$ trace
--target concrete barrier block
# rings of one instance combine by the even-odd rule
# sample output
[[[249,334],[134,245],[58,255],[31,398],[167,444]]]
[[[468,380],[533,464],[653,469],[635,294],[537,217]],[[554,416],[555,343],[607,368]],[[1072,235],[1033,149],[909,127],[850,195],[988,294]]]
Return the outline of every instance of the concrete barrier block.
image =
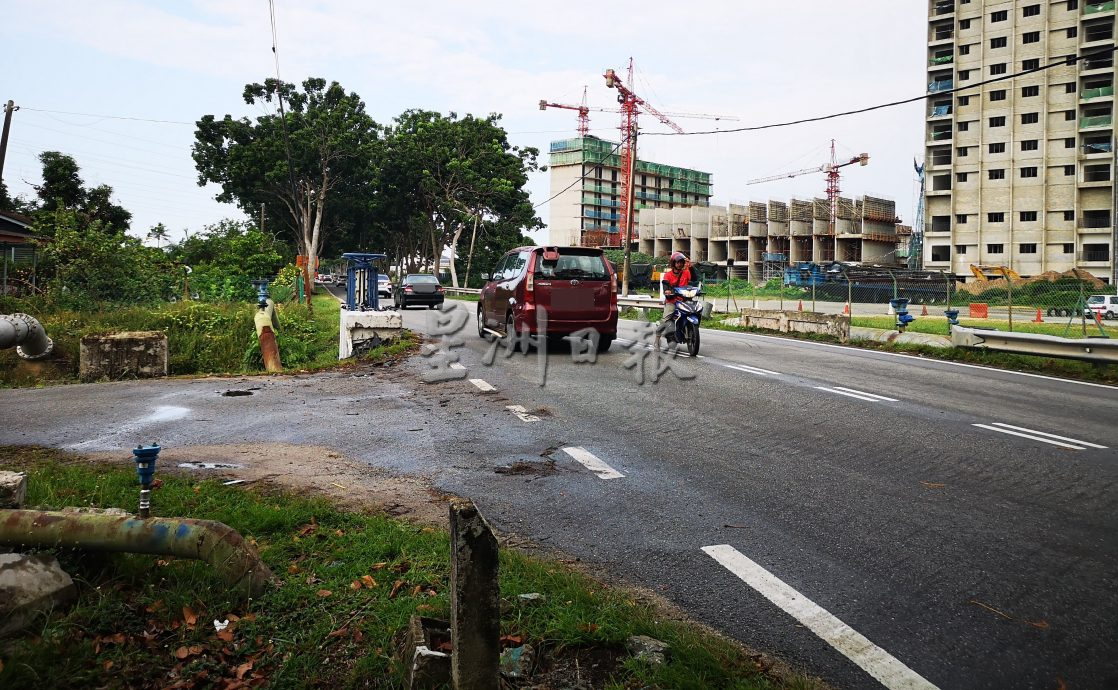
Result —
[[[27,478],[25,473],[21,472],[0,471],[0,508],[15,509],[22,508],[26,498],[27,486]]]
[[[165,333],[153,331],[137,331],[103,335],[84,336],[80,341],[79,360],[79,379],[84,382],[168,376],[169,371],[168,340]]]
[[[76,598],[76,591],[72,578],[62,570],[54,556],[14,554],[0,554],[0,637],[17,632],[33,622],[36,616],[56,608],[68,605]]]

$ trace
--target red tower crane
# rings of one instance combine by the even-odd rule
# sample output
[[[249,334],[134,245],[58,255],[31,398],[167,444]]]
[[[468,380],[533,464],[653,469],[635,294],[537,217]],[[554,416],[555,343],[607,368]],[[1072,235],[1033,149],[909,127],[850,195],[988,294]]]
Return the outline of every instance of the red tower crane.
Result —
[[[835,225],[837,214],[837,202],[840,191],[840,176],[839,169],[848,165],[857,164],[864,166],[868,164],[869,157],[868,153],[861,153],[842,163],[837,162],[835,147],[835,142],[832,138],[830,147],[831,155],[830,162],[815,167],[746,181],[747,185],[754,184],[795,177],[800,175],[818,172],[824,172],[827,178],[826,191],[829,208],[829,231],[831,235],[835,235]]]
[[[576,110],[578,113],[578,125],[577,129],[579,137],[586,137],[589,132],[589,113],[591,109],[587,105],[587,88],[585,85],[581,104],[576,106],[565,104],[553,103],[543,99],[539,100],[539,110],[545,110],[549,107]],[[595,108],[595,110],[605,110],[599,109]]]
[[[604,75],[607,87],[617,89],[617,99],[621,107],[622,120],[621,127],[621,200],[619,229],[627,251],[631,244],[631,228],[633,197],[633,188],[632,181],[637,153],[636,140],[639,109],[643,108],[678,133],[683,133],[683,129],[636,94],[633,90],[633,61],[630,57],[627,84],[622,82],[613,69],[607,69]]]

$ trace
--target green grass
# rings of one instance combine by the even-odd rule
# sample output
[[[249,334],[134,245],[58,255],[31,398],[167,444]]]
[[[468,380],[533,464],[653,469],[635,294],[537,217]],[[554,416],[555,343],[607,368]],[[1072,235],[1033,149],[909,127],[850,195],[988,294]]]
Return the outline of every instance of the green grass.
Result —
[[[244,605],[231,597],[205,563],[152,556],[97,554],[62,549],[55,552],[78,586],[78,603],[68,611],[54,611],[0,646],[0,687],[84,688],[89,687],[153,688],[194,681],[186,687],[225,687],[241,668],[245,680],[264,679],[265,688],[351,687],[402,688],[402,667],[394,655],[393,637],[414,613],[448,619],[448,535],[442,531],[379,516],[343,512],[322,498],[307,498],[276,491],[223,486],[217,481],[194,481],[162,471],[162,485],[153,494],[153,514],[210,519],[227,523],[253,542],[282,584]],[[502,634],[519,636],[552,660],[595,650],[617,661],[605,688],[817,688],[805,676],[764,676],[753,657],[732,643],[670,619],[650,606],[565,567],[507,550],[501,556],[501,592],[512,604],[502,620]],[[138,491],[130,460],[109,468],[52,449],[0,447],[0,468],[29,471],[29,507],[85,506],[135,508]],[[672,645],[672,661],[658,668],[637,664],[623,652],[624,639],[631,634],[651,635]],[[545,595],[542,604],[521,605],[516,596],[531,591]],[[212,620],[233,620],[228,639],[218,637]],[[366,575],[374,579],[374,586],[352,587]]]
[[[969,348],[938,347],[903,343],[883,343],[865,340],[845,344],[851,347],[909,354],[932,359],[953,361],[1079,380],[1113,384],[1118,384],[1118,366],[1112,365],[1099,366],[1090,363],[1073,360],[1024,355]],[[711,319],[703,322],[702,329],[763,334],[771,336],[832,343],[839,343],[838,339],[829,335],[805,333],[777,333],[763,329],[749,328],[728,324],[721,320]],[[896,322],[892,317],[879,317],[889,319],[891,324]],[[856,322],[863,317],[858,317],[853,325],[863,325]],[[909,330],[917,331],[910,325]],[[937,332],[930,330],[918,332]]]
[[[80,339],[85,336],[127,331],[164,331],[168,338],[170,375],[225,374],[250,374],[264,371],[253,321],[256,308],[252,303],[212,303],[191,301],[144,306],[106,308],[96,312],[59,311],[48,313],[29,312],[40,321],[54,342],[54,355],[40,362],[30,362],[20,359],[14,349],[0,350],[0,388],[76,382],[78,377]],[[313,314],[305,305],[291,302],[278,305],[280,325],[277,340],[285,370],[314,371],[338,366],[339,303],[331,295],[319,293],[313,297]],[[369,354],[373,357],[396,354],[401,346],[408,351],[416,342],[408,333],[400,343]]]
[[[1081,322],[1076,318],[1068,329],[1066,318],[1060,323],[1035,323],[1025,318],[1014,318],[1013,332],[1046,334],[1063,337],[1080,338],[1083,332]],[[941,312],[934,316],[918,317],[907,327],[908,331],[949,336],[948,322]],[[851,321],[852,326],[895,330],[896,318],[891,316],[854,316]],[[1000,330],[1009,330],[1008,320],[974,319],[960,318],[960,326],[976,328],[992,328]],[[1118,338],[1118,326],[1110,325],[1115,322],[1103,322],[1103,330],[1111,337]],[[1100,336],[1100,329],[1093,320],[1088,320],[1086,328],[1088,336]]]

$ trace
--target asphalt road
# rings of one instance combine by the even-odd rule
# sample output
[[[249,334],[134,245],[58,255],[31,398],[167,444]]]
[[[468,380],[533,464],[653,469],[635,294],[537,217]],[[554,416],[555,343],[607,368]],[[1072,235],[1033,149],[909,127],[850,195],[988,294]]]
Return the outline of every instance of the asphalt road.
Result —
[[[466,378],[421,384],[434,358],[417,357],[400,370],[229,380],[149,381],[0,392],[5,421],[0,443],[35,443],[89,450],[121,450],[151,440],[180,445],[268,440],[331,446],[377,467],[426,477],[441,489],[473,498],[494,525],[580,559],[593,568],[659,592],[700,620],[842,687],[1039,688],[1102,688],[1118,686],[1118,586],[1118,494],[1118,392],[1115,388],[774,337],[705,331],[700,359],[681,358],[654,384],[645,360],[645,383],[624,363],[652,353],[621,340],[593,364],[575,362],[569,349],[549,346],[544,386],[538,353],[482,362],[489,344],[475,334],[471,302],[459,303],[471,312],[455,351]],[[415,310],[404,313],[405,325],[426,332],[434,312]],[[257,388],[251,397],[222,397],[229,388]],[[635,337],[635,322],[625,322],[622,336]]]

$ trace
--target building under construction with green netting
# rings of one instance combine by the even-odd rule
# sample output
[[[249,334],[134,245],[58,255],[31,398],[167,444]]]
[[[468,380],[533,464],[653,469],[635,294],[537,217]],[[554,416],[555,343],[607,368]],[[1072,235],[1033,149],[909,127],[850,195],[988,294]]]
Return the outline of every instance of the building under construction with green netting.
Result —
[[[619,233],[622,203],[620,144],[591,136],[554,141],[550,146],[551,195],[548,243],[558,245],[619,246],[623,243]],[[633,241],[637,238],[636,229],[641,209],[658,208],[666,209],[709,206],[712,186],[710,173],[637,159],[633,179],[633,200],[634,208]]]

